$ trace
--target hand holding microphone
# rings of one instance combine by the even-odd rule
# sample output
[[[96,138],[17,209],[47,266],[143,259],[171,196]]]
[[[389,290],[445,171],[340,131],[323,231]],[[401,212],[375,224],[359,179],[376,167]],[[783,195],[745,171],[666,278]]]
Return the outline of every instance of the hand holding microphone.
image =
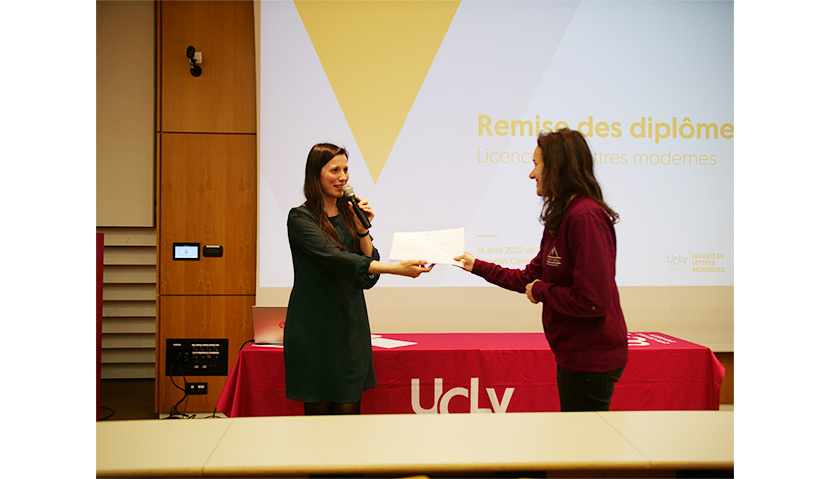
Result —
[[[352,204],[352,208],[358,218],[365,229],[366,227],[367,231],[371,226],[370,220],[367,216],[365,211],[361,208],[357,199],[355,196],[354,189],[349,185],[347,184],[343,186],[343,190],[344,194],[348,201]]]

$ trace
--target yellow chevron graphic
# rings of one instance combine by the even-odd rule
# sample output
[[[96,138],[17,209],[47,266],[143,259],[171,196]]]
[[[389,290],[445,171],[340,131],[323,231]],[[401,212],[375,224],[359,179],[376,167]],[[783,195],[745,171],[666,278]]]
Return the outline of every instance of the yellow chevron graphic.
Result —
[[[375,183],[378,179],[459,5],[460,1],[307,1],[295,0],[295,5]]]

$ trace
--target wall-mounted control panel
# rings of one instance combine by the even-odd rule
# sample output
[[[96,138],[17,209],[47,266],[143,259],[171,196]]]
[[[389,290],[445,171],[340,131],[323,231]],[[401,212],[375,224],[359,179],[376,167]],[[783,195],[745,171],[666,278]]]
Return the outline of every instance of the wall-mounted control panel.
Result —
[[[168,338],[166,345],[166,366],[165,370],[167,376],[226,376],[228,372],[228,339],[182,339]]]
[[[200,243],[173,243],[173,260],[182,260],[199,261]]]

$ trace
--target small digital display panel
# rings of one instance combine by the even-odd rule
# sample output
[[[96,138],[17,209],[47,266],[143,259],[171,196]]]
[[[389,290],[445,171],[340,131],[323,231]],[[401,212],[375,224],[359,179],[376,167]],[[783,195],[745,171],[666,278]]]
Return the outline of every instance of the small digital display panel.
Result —
[[[199,253],[200,243],[173,243],[173,260],[199,260]]]

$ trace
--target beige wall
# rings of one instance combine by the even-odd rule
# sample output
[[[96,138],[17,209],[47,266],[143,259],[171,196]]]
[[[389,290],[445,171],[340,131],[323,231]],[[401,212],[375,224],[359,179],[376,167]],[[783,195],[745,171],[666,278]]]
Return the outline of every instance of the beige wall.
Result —
[[[97,37],[96,111],[97,115],[96,147],[97,227],[154,227],[154,184],[155,28],[155,3],[148,1],[98,1],[96,5]]]
[[[105,233],[102,335],[102,379],[153,378],[155,373],[155,294],[156,284],[155,179],[155,3],[150,1],[97,1],[96,6],[96,219],[97,231]]]

